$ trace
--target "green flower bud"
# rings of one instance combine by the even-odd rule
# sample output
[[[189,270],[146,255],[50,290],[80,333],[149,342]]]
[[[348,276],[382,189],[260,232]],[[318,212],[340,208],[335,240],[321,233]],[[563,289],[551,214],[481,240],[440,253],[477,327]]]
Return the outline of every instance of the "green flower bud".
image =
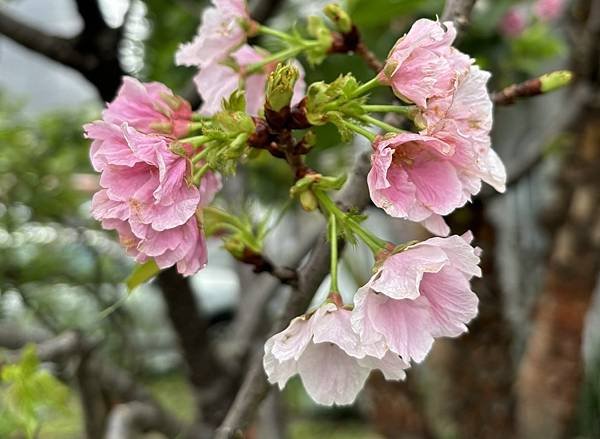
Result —
[[[318,207],[318,201],[315,195],[309,189],[300,193],[299,200],[301,205],[304,210],[308,212],[316,210]]]
[[[279,111],[286,106],[290,104],[293,94],[294,86],[299,77],[299,70],[291,64],[278,64],[275,70],[269,75],[266,88],[266,101],[269,108],[274,111]]]
[[[224,240],[224,248],[233,256],[237,259],[243,258],[245,247],[246,247],[242,241],[238,238],[234,236]]]
[[[325,6],[324,11],[325,15],[334,23],[337,30],[342,33],[348,33],[352,28],[352,22],[347,12],[343,10],[341,6],[334,3],[332,3]]]
[[[541,90],[542,93],[550,92],[567,85],[570,83],[573,77],[573,72],[566,70],[562,70],[545,74],[540,76]]]

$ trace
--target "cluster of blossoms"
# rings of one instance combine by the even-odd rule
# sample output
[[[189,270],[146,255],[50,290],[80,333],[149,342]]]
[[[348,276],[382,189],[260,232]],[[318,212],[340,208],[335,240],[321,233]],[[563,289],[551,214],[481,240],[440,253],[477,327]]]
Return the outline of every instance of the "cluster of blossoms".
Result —
[[[199,110],[201,114],[210,115],[220,111],[222,100],[228,98],[237,88],[246,91],[246,112],[256,116],[265,104],[265,87],[268,74],[274,70],[277,62],[269,62],[269,54],[265,49],[253,47],[246,43],[248,36],[254,34],[258,25],[251,20],[245,2],[237,0],[213,0],[213,6],[206,9],[202,17],[202,23],[195,38],[192,42],[182,45],[176,55],[176,61],[178,65],[197,67],[199,70],[194,80],[203,103]],[[303,69],[300,63],[294,62],[300,73],[300,78],[296,83],[295,96],[291,103],[296,103],[303,96],[305,87]],[[251,65],[256,65],[256,69],[248,70]]]
[[[421,362],[429,352],[435,338],[457,336],[467,331],[466,324],[477,315],[478,298],[470,289],[470,278],[481,275],[478,250],[470,245],[472,236],[468,233],[461,237],[435,238],[395,251],[380,250],[384,259],[368,282],[356,292],[351,311],[333,297],[313,314],[294,319],[287,329],[268,340],[265,346],[264,366],[270,381],[282,387],[292,375],[299,374],[306,389],[315,401],[325,405],[353,403],[371,369],[379,369],[387,379],[402,379],[411,361]],[[490,75],[473,64],[473,60],[452,46],[456,33],[452,24],[421,19],[395,44],[377,81],[390,86],[397,97],[416,106],[411,112],[418,132],[394,132],[375,137],[373,142],[372,167],[367,178],[372,202],[391,216],[420,222],[434,234],[448,236],[449,229],[442,217],[462,206],[480,190],[482,180],[503,192],[506,178],[503,164],[490,146],[492,105],[485,85]]]
[[[286,329],[270,338],[265,344],[264,367],[269,380],[283,388],[290,378],[298,373],[309,395],[320,404],[352,404],[372,369],[379,369],[387,379],[401,380],[412,362],[422,362],[437,337],[455,337],[467,331],[466,324],[476,316],[478,300],[469,285],[473,276],[480,276],[479,250],[471,245],[472,235],[446,237],[451,233],[443,217],[468,202],[480,190],[482,180],[503,192],[506,178],[503,164],[490,146],[492,106],[486,87],[490,74],[477,68],[472,59],[452,46],[457,33],[452,24],[421,19],[394,45],[381,72],[373,80],[361,85],[349,74],[329,84],[313,83],[306,92],[301,65],[293,58],[302,52],[313,65],[340,45],[322,22],[314,19],[309,27],[312,41],[264,27],[250,19],[244,0],[213,0],[193,41],[180,47],[175,62],[199,68],[194,81],[204,102],[196,114],[187,102],[159,83],[144,84],[126,77],[118,95],[103,113],[103,120],[85,126],[87,137],[92,139],[91,159],[95,169],[101,173],[101,189],[93,198],[92,213],[107,229],[116,229],[125,248],[140,263],[153,259],[160,269],[174,265],[184,275],[194,274],[207,263],[202,214],[221,186],[220,172],[230,172],[233,164],[250,157],[248,148],[261,148],[291,164],[297,180],[292,192],[314,202],[328,218],[332,251],[332,292],[319,308],[294,319]],[[418,222],[438,236],[420,243],[397,246],[385,242],[365,230],[354,216],[339,209],[324,191],[339,188],[339,179],[322,176],[304,166],[302,155],[310,151],[310,133],[297,142],[290,131],[333,122],[343,136],[351,130],[372,140],[372,166],[367,179],[372,202],[391,216]],[[352,306],[343,303],[337,287],[337,223],[344,232],[360,238],[374,251],[377,263],[370,280],[356,292]],[[245,228],[241,220],[221,212],[218,217],[229,221],[226,230],[237,230],[234,256],[260,252],[259,239],[249,240],[253,227]],[[405,105],[366,105],[368,90],[387,85]],[[414,131],[403,131],[367,115],[377,111],[399,112],[412,120]],[[273,54],[247,44],[248,37],[261,33],[275,36],[289,47]],[[356,31],[339,7],[328,8],[338,25],[337,41],[356,41]],[[375,125],[387,131],[378,135],[359,125]]]
[[[192,113],[189,103],[173,94],[167,87],[158,83],[143,84],[132,78],[126,77],[116,99],[103,112],[103,119],[84,126],[87,137],[93,140],[90,155],[94,170],[101,172],[100,185],[102,189],[95,194],[92,201],[92,215],[102,222],[103,228],[116,230],[123,246],[140,264],[152,257],[160,269],[177,264],[178,271],[185,275],[190,275],[205,267],[207,260],[206,243],[201,228],[201,208],[210,203],[221,186],[220,175],[208,171],[198,187],[191,182],[192,169],[189,159],[194,151],[193,145],[180,143],[176,140],[187,133],[191,122]]]

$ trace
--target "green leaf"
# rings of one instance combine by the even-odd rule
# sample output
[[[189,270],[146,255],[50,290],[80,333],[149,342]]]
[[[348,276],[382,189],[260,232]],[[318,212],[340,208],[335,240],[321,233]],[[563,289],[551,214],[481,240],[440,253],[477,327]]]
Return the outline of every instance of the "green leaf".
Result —
[[[145,263],[140,265],[136,265],[133,271],[128,277],[125,282],[128,292],[132,292],[134,288],[146,282],[155,276],[160,272],[160,268],[157,265],[153,258]]]

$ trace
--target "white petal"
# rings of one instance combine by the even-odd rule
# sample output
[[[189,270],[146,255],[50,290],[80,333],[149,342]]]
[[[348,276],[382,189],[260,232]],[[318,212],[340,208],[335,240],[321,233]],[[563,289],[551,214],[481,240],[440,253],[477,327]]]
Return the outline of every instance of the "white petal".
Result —
[[[313,400],[320,404],[330,406],[334,404],[339,405],[348,405],[353,403],[364,384],[369,374],[369,369],[360,366],[355,358],[349,356],[336,345],[329,343],[323,343],[315,344],[311,343],[304,352],[298,363],[298,371],[306,391]]]

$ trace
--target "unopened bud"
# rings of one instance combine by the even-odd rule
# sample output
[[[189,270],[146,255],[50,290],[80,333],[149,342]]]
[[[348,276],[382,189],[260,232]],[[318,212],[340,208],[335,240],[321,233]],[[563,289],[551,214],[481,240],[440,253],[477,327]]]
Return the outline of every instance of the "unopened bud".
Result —
[[[300,193],[299,198],[300,203],[303,209],[308,212],[316,210],[318,206],[318,201],[315,195],[309,190]]]
[[[244,254],[245,246],[243,242],[235,237],[232,237],[224,240],[224,248],[233,256],[237,259],[242,258]]]
[[[573,72],[566,70],[562,70],[545,74],[540,77],[541,88],[541,92],[544,93],[550,92],[567,85],[570,83],[573,77]]]
[[[350,17],[346,11],[342,9],[342,8],[339,4],[331,3],[326,5],[323,11],[328,18],[334,23],[337,30],[342,33],[347,33],[351,31],[352,27],[352,22]]]
[[[279,111],[290,104],[294,90],[294,86],[299,77],[299,70],[291,64],[278,64],[275,70],[269,75],[266,90],[266,101],[269,108],[274,111]]]

